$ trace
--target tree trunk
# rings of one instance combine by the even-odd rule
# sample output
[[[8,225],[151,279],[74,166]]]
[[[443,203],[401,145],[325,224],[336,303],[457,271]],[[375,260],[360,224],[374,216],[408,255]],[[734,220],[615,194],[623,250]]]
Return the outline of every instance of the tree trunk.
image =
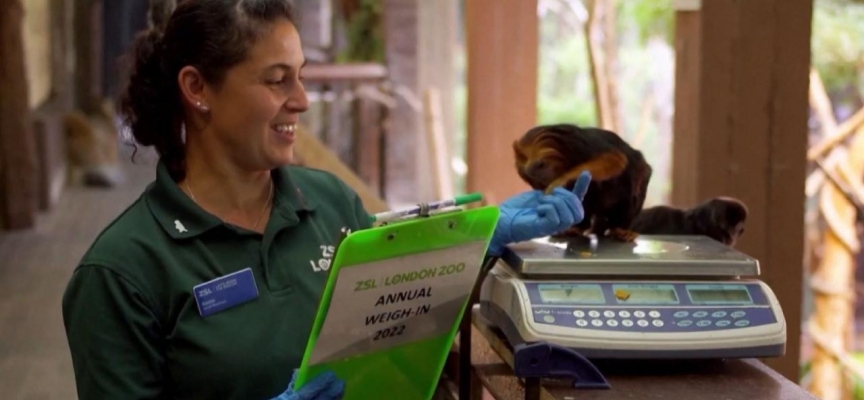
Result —
[[[618,133],[621,127],[618,118],[618,103],[614,70],[615,57],[617,44],[615,40],[615,0],[586,0],[586,8],[588,12],[588,16],[585,26],[585,35],[589,61],[593,82],[593,88],[598,126]]]
[[[606,79],[609,113],[609,117],[612,121],[611,128],[614,132],[619,132],[623,127],[619,102],[617,79],[618,64],[617,21],[617,7],[616,0],[604,0],[602,13],[603,15],[603,35],[602,40],[604,52],[605,63],[604,63]]]
[[[855,261],[856,255],[860,248],[856,232],[856,209],[834,185],[828,184],[822,188],[820,205],[828,226],[824,233],[823,240],[824,252],[819,266],[811,278],[821,290],[816,290],[814,297],[815,307],[812,317],[817,334],[821,336],[834,348],[847,353],[851,346],[850,336],[853,330],[855,290],[854,292]],[[844,392],[850,391],[849,382],[845,382],[844,374],[839,364],[830,353],[817,345],[814,349],[811,368],[812,380],[808,390],[823,400],[838,400],[844,398]],[[859,129],[846,154],[849,168],[859,181],[864,176],[864,129]],[[841,175],[836,166],[828,166]]]
[[[28,83],[26,77],[23,37],[24,10],[21,1],[17,0],[0,1],[0,220],[7,229],[29,228],[34,224],[38,195],[36,183],[37,174],[36,145],[32,129],[29,101]]]

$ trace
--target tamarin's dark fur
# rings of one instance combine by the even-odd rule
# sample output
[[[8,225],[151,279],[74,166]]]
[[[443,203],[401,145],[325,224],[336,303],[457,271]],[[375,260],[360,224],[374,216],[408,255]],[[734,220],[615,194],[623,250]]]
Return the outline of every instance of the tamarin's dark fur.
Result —
[[[690,209],[685,210],[667,206],[657,206],[645,209],[640,213],[632,224],[631,229],[641,234],[674,235],[704,235],[730,246],[734,246],[737,240],[742,236],[748,212],[746,205],[738,199],[727,197],[717,197],[706,201]]]
[[[590,171],[592,179],[583,202],[585,213],[583,221],[556,236],[578,236],[590,232],[628,242],[633,241],[639,235],[628,228],[643,206],[652,170],[640,151],[633,148],[614,132],[596,128],[583,128],[570,124],[555,124],[534,127],[513,143],[517,171],[520,177],[533,188],[548,193],[560,185],[572,191],[576,180],[583,171]]]

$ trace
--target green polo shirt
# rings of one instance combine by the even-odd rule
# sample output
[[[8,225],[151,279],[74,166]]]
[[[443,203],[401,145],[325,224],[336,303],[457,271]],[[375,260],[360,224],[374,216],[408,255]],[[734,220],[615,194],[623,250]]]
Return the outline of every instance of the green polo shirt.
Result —
[[[63,313],[80,399],[241,399],[245,400],[268,399],[284,392],[301,360],[327,276],[331,257],[342,229],[360,230],[370,227],[369,217],[355,192],[329,172],[293,166],[272,170],[275,190],[273,211],[263,235],[227,224],[201,209],[178,188],[162,163],[158,163],[156,179],[141,196],[100,234],[74,271],[63,298]],[[201,317],[193,290],[196,285],[251,267],[259,297],[207,317]]]

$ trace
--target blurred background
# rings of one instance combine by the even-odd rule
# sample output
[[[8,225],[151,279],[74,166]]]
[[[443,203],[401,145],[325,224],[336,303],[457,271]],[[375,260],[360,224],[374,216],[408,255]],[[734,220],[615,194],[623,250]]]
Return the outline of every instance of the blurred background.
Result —
[[[526,188],[514,173],[511,142],[533,125],[566,122],[611,129],[644,153],[654,169],[646,206],[665,204],[687,207],[716,194],[744,199],[754,215],[739,249],[762,260],[764,279],[779,293],[790,329],[788,356],[767,363],[822,399],[864,399],[864,304],[860,299],[864,280],[861,221],[864,185],[864,0],[775,0],[759,2],[724,0],[294,0],[300,16],[300,30],[308,65],[304,74],[311,105],[298,138],[297,163],[333,171],[358,191],[371,213],[479,190],[492,205]],[[153,178],[156,156],[151,149],[135,147],[113,107],[125,77],[121,57],[136,34],[171,10],[173,0],[3,0],[0,9],[0,235],[0,399],[72,399],[74,382],[60,314],[60,298],[74,265],[100,230],[130,204]]]

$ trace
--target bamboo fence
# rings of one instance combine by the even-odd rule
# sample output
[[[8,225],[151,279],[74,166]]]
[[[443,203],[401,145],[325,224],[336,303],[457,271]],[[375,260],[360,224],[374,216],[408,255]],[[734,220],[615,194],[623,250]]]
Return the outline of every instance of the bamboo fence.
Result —
[[[818,168],[808,177],[807,196],[818,200],[818,214],[823,226],[814,226],[812,216],[808,220],[809,238],[819,237],[818,243],[808,240],[815,264],[811,269],[809,284],[814,296],[814,310],[805,328],[814,345],[808,390],[822,400],[839,400],[847,398],[852,391],[852,381],[864,381],[864,368],[849,357],[853,337],[855,312],[855,280],[856,258],[860,250],[857,219],[860,207],[864,202],[864,120],[864,108],[840,125],[837,121],[817,71],[811,70],[810,103],[822,125],[823,140],[808,151],[808,161],[815,163]]]

